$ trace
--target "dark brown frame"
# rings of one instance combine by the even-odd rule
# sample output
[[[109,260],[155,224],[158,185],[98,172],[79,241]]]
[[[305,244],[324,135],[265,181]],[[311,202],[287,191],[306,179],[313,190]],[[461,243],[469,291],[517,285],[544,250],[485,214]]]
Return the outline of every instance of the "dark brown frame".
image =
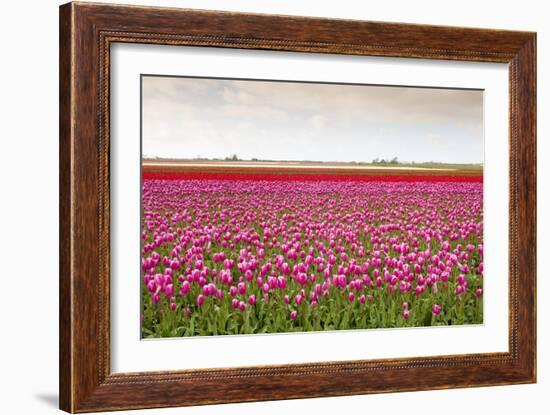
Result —
[[[69,412],[79,412],[328,396],[536,382],[536,33],[343,20],[80,3],[70,3],[60,7],[60,408]],[[509,63],[510,94],[510,189],[509,352],[400,359],[314,363],[275,366],[136,373],[110,373],[109,310],[109,70],[110,45],[115,42],[274,50]]]

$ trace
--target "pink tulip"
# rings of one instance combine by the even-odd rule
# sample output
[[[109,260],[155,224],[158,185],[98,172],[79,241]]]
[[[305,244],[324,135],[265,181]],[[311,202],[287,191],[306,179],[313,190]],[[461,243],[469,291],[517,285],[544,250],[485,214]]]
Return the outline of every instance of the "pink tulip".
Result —
[[[237,290],[240,295],[245,294],[246,290],[246,286],[244,282],[240,282],[237,287]]]
[[[186,280],[184,281],[183,281],[181,286],[180,289],[180,293],[181,295],[185,295],[185,294],[189,293],[190,289],[190,283]]]
[[[174,293],[174,286],[171,284],[167,284],[165,287],[165,293],[167,297],[172,297]]]

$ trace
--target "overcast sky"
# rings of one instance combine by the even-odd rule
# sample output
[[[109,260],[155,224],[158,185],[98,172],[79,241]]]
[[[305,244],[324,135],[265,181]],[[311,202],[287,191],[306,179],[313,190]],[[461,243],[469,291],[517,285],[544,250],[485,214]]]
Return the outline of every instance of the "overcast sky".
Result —
[[[452,163],[481,163],[483,159],[483,95],[482,91],[441,89],[283,82],[226,80],[193,78],[144,76],[142,80],[143,106],[143,156],[173,158],[224,158],[236,153],[240,159],[335,161],[371,161],[376,158],[390,159],[397,156],[400,161],[432,161]]]

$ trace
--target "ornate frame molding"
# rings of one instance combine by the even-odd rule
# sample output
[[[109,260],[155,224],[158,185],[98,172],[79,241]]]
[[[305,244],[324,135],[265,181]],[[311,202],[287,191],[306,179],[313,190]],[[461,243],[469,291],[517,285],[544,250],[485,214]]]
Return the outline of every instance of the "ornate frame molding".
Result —
[[[535,314],[536,254],[536,35],[532,33],[324,19],[78,3],[70,3],[60,8],[60,407],[70,412],[192,405],[198,404],[370,393],[534,382],[536,377],[536,318]],[[110,252],[109,183],[109,89],[110,45],[116,42],[274,50],[509,63],[510,75],[510,278],[509,352],[420,358],[295,364],[291,365],[136,373],[110,373],[109,301]],[[252,387],[256,392],[253,397],[249,393]]]

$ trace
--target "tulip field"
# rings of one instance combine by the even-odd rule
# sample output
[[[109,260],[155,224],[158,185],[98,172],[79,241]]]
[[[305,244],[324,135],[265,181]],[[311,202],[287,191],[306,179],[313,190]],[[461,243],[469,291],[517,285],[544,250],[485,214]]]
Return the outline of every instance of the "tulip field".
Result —
[[[345,169],[330,171],[307,170],[280,171],[243,168],[229,172],[222,169],[165,169],[143,169],[142,180],[141,254],[141,314],[143,338],[248,334],[476,324],[483,323],[483,178],[481,172],[421,170],[351,172]]]

